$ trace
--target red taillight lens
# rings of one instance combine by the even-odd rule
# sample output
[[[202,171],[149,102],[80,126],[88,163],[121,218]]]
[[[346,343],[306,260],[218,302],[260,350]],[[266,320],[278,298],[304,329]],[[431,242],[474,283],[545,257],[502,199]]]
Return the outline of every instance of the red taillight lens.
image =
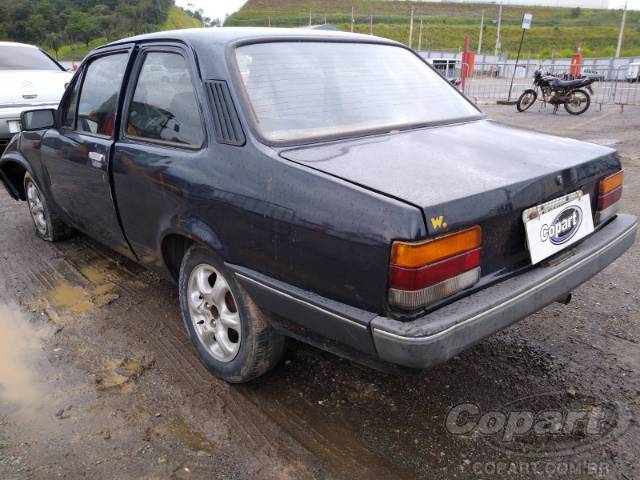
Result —
[[[597,209],[595,219],[596,223],[600,223],[616,214],[618,210],[619,203],[618,203],[622,196],[624,173],[622,170],[614,174],[603,178],[599,182],[597,205]]]
[[[391,265],[389,280],[390,285],[394,288],[410,291],[417,290],[440,282],[458,274],[472,269],[480,265],[480,260],[481,248],[476,249],[453,256],[435,263],[426,265],[418,268],[409,268]]]
[[[481,244],[481,227],[475,226],[464,230],[421,242],[396,242],[392,245],[391,262],[389,273],[389,301],[391,305],[406,309],[416,309],[448,296],[477,282],[480,276]]]

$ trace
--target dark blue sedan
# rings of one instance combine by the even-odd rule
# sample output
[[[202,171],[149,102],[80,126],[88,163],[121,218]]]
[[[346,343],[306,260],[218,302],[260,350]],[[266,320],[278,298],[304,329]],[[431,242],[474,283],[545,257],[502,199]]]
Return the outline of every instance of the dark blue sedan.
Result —
[[[488,119],[418,55],[398,43],[371,36],[309,30],[212,28],[150,34],[118,41],[90,52],[70,83],[58,109],[23,112],[22,131],[9,144],[0,161],[0,178],[13,198],[27,201],[37,235],[48,241],[62,240],[78,230],[145,266],[165,272],[179,284],[181,316],[198,355],[213,373],[231,382],[249,381],[276,366],[288,336],[376,367],[400,366],[422,368],[444,361],[470,345],[557,300],[568,301],[571,291],[629,249],[635,238],[636,218],[618,213],[624,176],[618,154],[609,148],[502,126]]]

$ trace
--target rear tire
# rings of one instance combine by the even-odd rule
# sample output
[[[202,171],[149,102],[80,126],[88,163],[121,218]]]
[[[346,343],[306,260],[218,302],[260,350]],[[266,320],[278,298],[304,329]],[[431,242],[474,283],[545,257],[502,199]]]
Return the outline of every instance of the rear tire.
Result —
[[[213,374],[231,383],[241,383],[250,381],[266,373],[277,365],[284,351],[285,337],[276,331],[269,323],[266,316],[237,282],[233,274],[227,270],[222,261],[211,250],[199,245],[194,245],[186,253],[181,264],[179,279],[179,291],[181,315],[193,346],[200,360]]]
[[[579,89],[572,92],[572,101],[564,104],[565,110],[570,114],[575,115],[579,115],[587,111],[590,105],[590,97],[588,93],[581,89]]]
[[[34,224],[36,235],[47,241],[53,242],[66,239],[73,235],[73,229],[64,223],[53,211],[50,207],[40,189],[31,175],[26,173],[24,179],[24,190],[31,217]]]
[[[523,112],[530,108],[535,102],[537,98],[537,92],[532,89],[527,89],[519,97],[516,105],[519,112]]]

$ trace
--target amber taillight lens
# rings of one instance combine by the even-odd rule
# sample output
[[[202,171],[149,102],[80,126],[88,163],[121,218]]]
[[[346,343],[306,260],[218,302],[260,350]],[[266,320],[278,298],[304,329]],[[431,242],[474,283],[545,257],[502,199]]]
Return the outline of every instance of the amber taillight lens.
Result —
[[[619,202],[622,196],[624,175],[624,170],[620,171],[601,179],[599,183],[596,214],[595,219],[595,223],[601,223],[605,220],[612,217],[617,213],[619,206]]]

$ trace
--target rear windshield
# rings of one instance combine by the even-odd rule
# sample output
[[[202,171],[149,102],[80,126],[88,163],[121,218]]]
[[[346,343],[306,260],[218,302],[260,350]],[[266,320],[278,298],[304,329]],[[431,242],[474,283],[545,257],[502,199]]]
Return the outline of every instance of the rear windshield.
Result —
[[[4,45],[0,45],[0,70],[54,70],[61,71],[60,67],[50,58],[37,48],[22,46]]]
[[[392,129],[466,119],[479,116],[480,112],[441,77],[413,53],[403,48],[389,45],[360,43],[308,42],[277,42],[246,45],[236,48],[236,57],[242,80],[246,89],[259,132],[268,142],[289,142],[331,136],[343,136],[364,131]]]

